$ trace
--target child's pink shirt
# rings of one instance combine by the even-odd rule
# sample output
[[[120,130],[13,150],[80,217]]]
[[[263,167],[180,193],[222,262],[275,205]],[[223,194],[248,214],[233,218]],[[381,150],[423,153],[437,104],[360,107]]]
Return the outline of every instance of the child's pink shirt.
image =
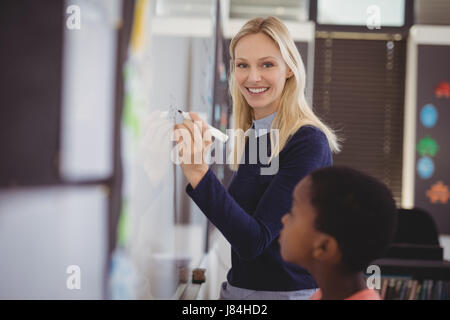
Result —
[[[343,300],[381,300],[380,296],[379,295],[376,290],[370,289],[366,289],[359,291]],[[320,289],[319,288],[310,298],[310,300],[321,300],[322,298],[322,293]]]

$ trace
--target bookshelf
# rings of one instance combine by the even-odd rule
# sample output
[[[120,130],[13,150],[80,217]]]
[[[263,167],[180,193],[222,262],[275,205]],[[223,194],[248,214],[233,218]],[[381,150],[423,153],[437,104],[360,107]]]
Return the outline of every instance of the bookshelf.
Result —
[[[443,260],[442,248],[439,246],[432,246],[401,244],[394,244],[388,251],[386,257],[373,261],[372,264],[380,266],[382,278],[381,283],[380,296],[385,300],[449,300],[450,284],[450,262]]]
[[[373,264],[380,266],[382,273],[387,276],[391,275],[408,276],[414,279],[423,280],[423,279],[438,280],[450,281],[450,262],[446,261],[420,260],[404,259],[383,258],[374,261]]]

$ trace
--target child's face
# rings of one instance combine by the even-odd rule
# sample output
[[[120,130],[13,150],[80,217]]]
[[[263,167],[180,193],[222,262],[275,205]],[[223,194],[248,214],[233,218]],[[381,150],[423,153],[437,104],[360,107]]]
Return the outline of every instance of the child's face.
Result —
[[[306,177],[298,184],[294,191],[293,202],[292,207],[290,212],[282,217],[283,228],[281,231],[279,240],[281,251],[281,256],[285,261],[298,264],[308,269],[308,265],[312,261],[313,257],[314,242],[317,238],[319,233],[315,228],[314,224],[315,214],[315,210],[310,201],[310,187],[311,181],[309,177]]]
[[[283,91],[286,80],[292,73],[287,66],[276,43],[269,37],[262,33],[247,35],[240,39],[236,45],[235,49],[234,76],[241,92],[247,102],[253,109],[255,113],[263,116],[268,115],[276,111]],[[255,89],[260,88],[269,88],[265,91],[260,93],[254,93],[250,92],[249,88]]]

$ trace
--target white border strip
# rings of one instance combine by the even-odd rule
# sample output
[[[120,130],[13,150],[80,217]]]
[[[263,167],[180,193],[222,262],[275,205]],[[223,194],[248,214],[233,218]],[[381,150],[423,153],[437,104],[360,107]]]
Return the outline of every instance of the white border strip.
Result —
[[[402,197],[401,204],[402,208],[410,209],[414,206],[415,162],[416,119],[416,99],[417,77],[417,43],[415,33],[413,27],[410,31],[410,35],[407,44],[406,78],[405,81],[405,98],[404,121],[403,154],[402,179]]]
[[[152,34],[158,35],[181,36],[204,37],[211,37],[213,34],[213,21],[209,18],[200,18],[178,17],[171,18],[165,17],[153,17],[151,22]]]
[[[313,99],[314,77],[315,54],[315,25],[316,24],[312,23],[312,30],[310,30],[311,38],[308,42],[307,65],[305,65],[306,71],[306,97],[309,104],[313,110]],[[303,62],[304,60],[302,56]]]
[[[310,21],[302,22],[298,22],[282,21],[287,27],[291,35],[295,41],[299,41],[308,42],[314,41],[315,33],[315,26],[314,22]],[[234,36],[246,22],[251,19],[229,19],[224,21],[223,20],[223,25],[224,37],[230,39],[234,37]]]
[[[450,45],[450,26],[442,26],[420,25],[416,25],[410,28],[410,35],[414,40],[416,44],[444,45]]]

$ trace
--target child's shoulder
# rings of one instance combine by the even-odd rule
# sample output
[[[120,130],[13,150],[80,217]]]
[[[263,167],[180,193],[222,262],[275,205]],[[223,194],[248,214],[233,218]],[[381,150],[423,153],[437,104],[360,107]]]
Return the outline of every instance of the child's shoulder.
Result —
[[[381,300],[381,299],[377,291],[373,289],[372,289],[367,288],[360,291],[359,291],[347,298],[345,299],[348,300]]]
[[[381,300],[381,299],[377,291],[373,289],[369,289],[368,288],[361,290],[346,298],[344,299],[347,300]],[[322,298],[322,293],[321,289],[319,289],[308,299],[311,300],[321,300]]]

